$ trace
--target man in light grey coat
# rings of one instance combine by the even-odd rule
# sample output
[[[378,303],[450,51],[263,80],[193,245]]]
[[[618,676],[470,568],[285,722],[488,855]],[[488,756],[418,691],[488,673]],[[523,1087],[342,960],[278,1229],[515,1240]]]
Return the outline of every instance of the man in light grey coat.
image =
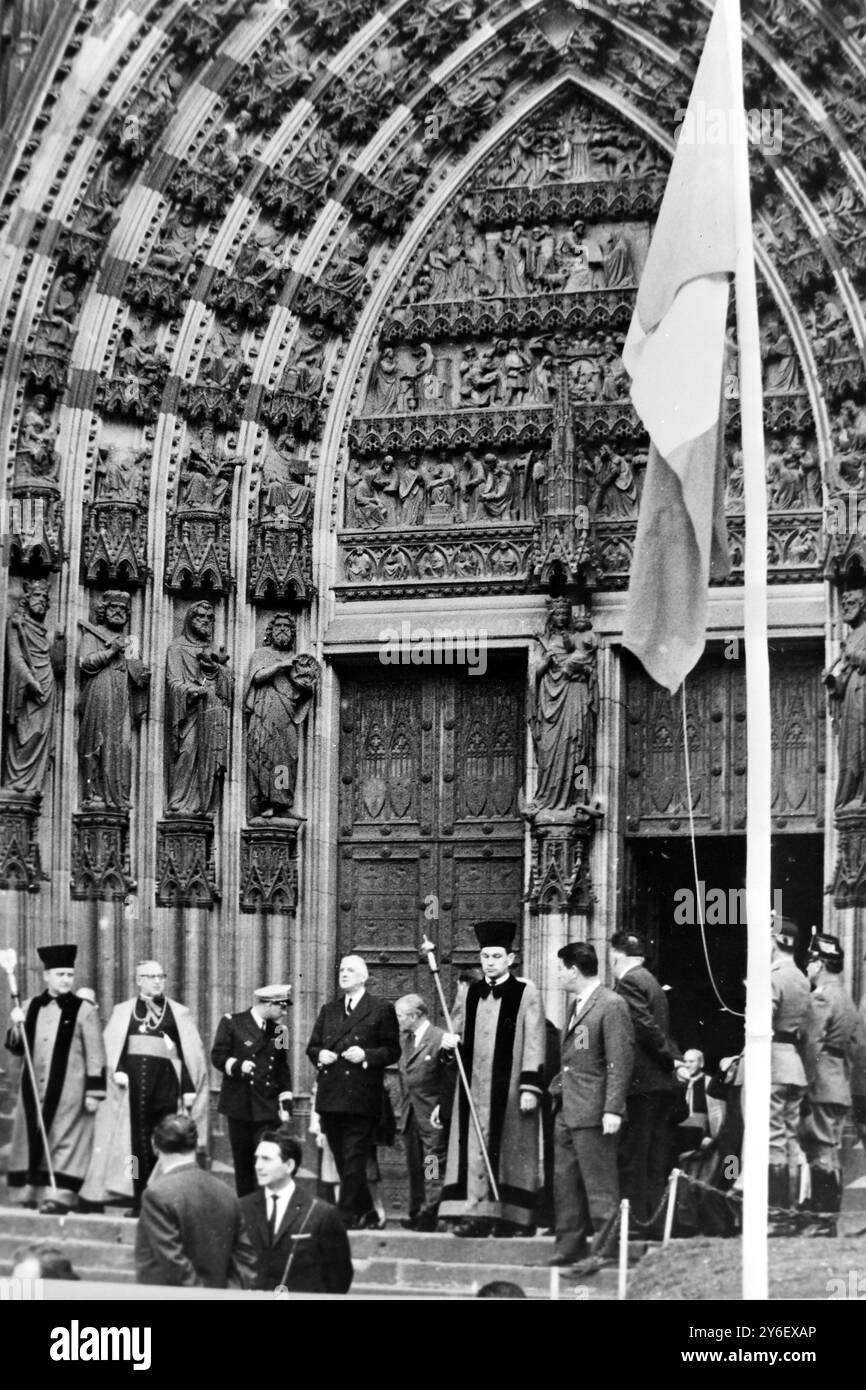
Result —
[[[799,1152],[799,1128],[801,1104],[806,1091],[806,1074],[801,1054],[804,1046],[810,1007],[810,989],[808,979],[797,966],[794,957],[799,941],[799,928],[787,918],[774,916],[772,920],[773,951],[771,968],[772,1022],[769,1164],[770,1235],[795,1234],[788,1215],[791,1209],[789,1173],[789,1149]]]
[[[589,943],[570,943],[559,950],[558,978],[570,1005],[561,1045],[561,1070],[548,1087],[557,1107],[554,1124],[554,1191],[556,1246],[551,1265],[572,1265],[587,1253],[589,1235],[600,1232],[619,1205],[619,1185],[617,1163],[618,1140],[634,1061],[634,1031],[627,1003],[599,981],[597,953]]]

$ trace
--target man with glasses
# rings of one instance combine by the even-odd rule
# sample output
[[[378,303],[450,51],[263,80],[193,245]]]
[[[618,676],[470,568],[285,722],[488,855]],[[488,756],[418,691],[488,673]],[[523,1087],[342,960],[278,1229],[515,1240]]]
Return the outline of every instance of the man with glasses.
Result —
[[[220,1113],[226,1116],[235,1172],[236,1191],[240,1198],[256,1191],[255,1154],[257,1144],[264,1131],[275,1129],[279,1123],[288,1121],[292,1112],[292,1080],[288,1052],[288,1030],[285,1020],[286,1009],[291,1003],[291,985],[266,985],[254,991],[255,1002],[252,1008],[239,1013],[224,1015],[219,1024],[211,1053],[211,1062],[223,1075],[218,1108]]]
[[[106,1199],[121,1197],[132,1198],[132,1217],[139,1214],[141,1198],[157,1160],[150,1141],[154,1128],[164,1117],[184,1111],[195,1120],[203,1149],[206,1145],[208,1110],[208,1066],[203,1044],[187,1007],[165,996],[166,973],[159,961],[141,961],[136,976],[138,995],[115,1006],[104,1033],[107,1060],[107,1100],[97,1120],[93,1157],[82,1194],[85,1208],[97,1212]]]

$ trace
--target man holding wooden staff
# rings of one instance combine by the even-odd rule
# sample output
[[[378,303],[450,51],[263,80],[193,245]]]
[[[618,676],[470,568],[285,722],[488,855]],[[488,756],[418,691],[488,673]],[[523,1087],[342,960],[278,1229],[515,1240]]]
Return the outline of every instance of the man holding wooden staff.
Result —
[[[539,1132],[545,1041],[545,1020],[538,991],[531,982],[513,978],[515,923],[489,920],[475,925],[484,980],[469,987],[460,1055],[474,1106],[470,1107],[464,1085],[459,1086],[450,1133],[445,1181],[439,1213],[440,1218],[457,1218],[456,1236],[509,1236],[533,1234],[535,1206],[543,1184]]]

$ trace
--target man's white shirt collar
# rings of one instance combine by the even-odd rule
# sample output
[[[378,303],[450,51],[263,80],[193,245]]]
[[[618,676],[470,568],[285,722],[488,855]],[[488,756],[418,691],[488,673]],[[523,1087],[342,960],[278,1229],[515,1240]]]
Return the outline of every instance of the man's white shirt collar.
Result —
[[[578,1013],[583,1008],[586,1002],[595,990],[599,987],[601,983],[600,979],[597,979],[576,996],[575,1003],[575,1009]]]
[[[421,1039],[430,1025],[428,1019],[424,1019],[422,1023],[415,1029],[413,1035],[414,1043],[414,1047],[418,1047]]]

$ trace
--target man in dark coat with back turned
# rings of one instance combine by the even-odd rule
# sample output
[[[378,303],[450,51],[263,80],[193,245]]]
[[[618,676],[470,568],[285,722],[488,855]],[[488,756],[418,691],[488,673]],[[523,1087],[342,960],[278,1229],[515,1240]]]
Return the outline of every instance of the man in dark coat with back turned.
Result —
[[[317,1071],[316,1109],[340,1176],[339,1210],[349,1230],[379,1223],[366,1182],[366,1163],[382,1115],[385,1068],[399,1060],[401,1050],[398,1023],[393,1005],[367,992],[368,969],[362,958],[352,954],[341,959],[338,979],[343,998],[322,1006],[309,1041],[307,1055]]]
[[[228,1118],[228,1130],[234,1164],[236,1188],[239,1198],[256,1190],[254,1163],[255,1148],[261,1134],[289,1118],[292,1110],[292,1080],[288,1054],[288,1031],[284,1021],[285,1010],[291,1002],[291,985],[266,985],[254,991],[256,1001],[251,1009],[232,1015],[226,1014],[220,1021],[211,1054],[212,1063],[223,1075],[218,1110]]]
[[[610,960],[615,977],[614,992],[624,999],[630,1011],[635,1037],[634,1068],[627,1099],[626,1125],[619,1149],[620,1186],[623,1198],[627,1198],[636,1221],[646,1222],[656,1209],[664,1189],[669,1148],[668,1128],[675,1087],[673,1072],[677,1051],[669,1036],[669,1014],[666,996],[660,984],[644,964],[646,949],[643,939],[634,933],[619,932],[610,939]]]

